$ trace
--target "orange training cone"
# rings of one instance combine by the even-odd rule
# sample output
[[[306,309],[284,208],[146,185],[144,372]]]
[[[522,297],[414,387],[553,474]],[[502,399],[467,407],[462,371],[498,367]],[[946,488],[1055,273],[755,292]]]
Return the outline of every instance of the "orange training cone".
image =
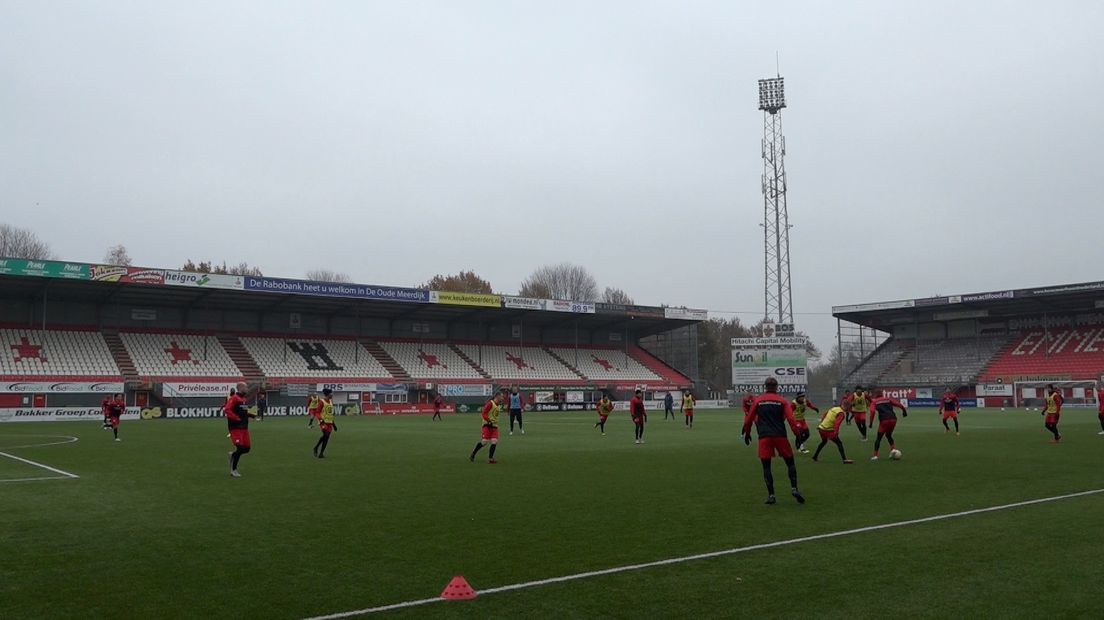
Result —
[[[441,598],[448,600],[470,600],[476,598],[477,594],[464,577],[457,575],[450,581],[441,594]]]

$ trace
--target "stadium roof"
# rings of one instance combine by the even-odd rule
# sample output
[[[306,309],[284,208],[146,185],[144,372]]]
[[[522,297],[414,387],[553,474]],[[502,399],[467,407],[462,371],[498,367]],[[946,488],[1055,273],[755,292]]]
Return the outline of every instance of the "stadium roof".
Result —
[[[1060,313],[1094,312],[1104,309],[1104,281],[934,297],[832,307],[833,317],[857,324],[883,330],[893,325],[916,322],[993,318]]]
[[[493,323],[520,321],[527,325],[547,327],[575,325],[589,329],[629,329],[638,336],[659,333],[707,319],[705,310],[536,299],[497,295],[465,294],[363,284],[318,282],[280,278],[205,274],[150,268],[109,266],[80,263],[0,258],[0,289],[4,297],[34,299],[46,296],[51,303],[69,300],[100,304],[169,306],[248,311],[274,311],[423,321]]]

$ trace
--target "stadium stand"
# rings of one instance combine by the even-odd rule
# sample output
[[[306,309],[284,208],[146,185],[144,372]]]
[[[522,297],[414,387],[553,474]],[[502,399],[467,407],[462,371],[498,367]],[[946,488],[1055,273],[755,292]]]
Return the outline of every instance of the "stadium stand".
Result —
[[[687,377],[655,356],[638,346],[634,345],[630,345],[629,350],[629,354],[652,372],[658,376],[665,382],[671,385],[689,385],[691,381]]]
[[[478,371],[447,344],[438,342],[410,341],[381,341],[377,342],[382,349],[414,379],[486,380]]]
[[[266,337],[241,337],[241,342],[260,370],[269,380],[310,379],[323,378],[373,380],[390,382],[396,380],[368,350],[355,340],[317,339],[299,337],[286,339]]]
[[[491,379],[568,382],[580,382],[584,379],[554,358],[549,352],[538,346],[518,346],[461,344],[456,347],[483,370]]]
[[[1095,380],[1104,375],[1104,328],[1096,327],[1054,328],[1046,332],[1042,329],[1023,332],[1001,349],[999,353],[980,375],[983,382],[992,382],[998,379],[1008,382],[1023,378],[1041,377],[1057,379],[1082,380]]]
[[[896,365],[911,349],[912,341],[905,341],[898,339],[889,339],[880,345],[856,368],[848,375],[844,382],[847,387],[858,385],[871,386],[892,367]]]
[[[0,329],[0,376],[11,379],[36,378],[48,377],[59,380],[78,378],[82,380],[120,380],[120,371],[101,334],[95,331],[58,330]]]
[[[867,382],[888,386],[955,386],[973,384],[981,372],[1009,339],[1005,336],[979,336],[971,338],[924,340],[914,341],[911,345],[903,342],[898,345],[898,350],[905,351],[895,363],[874,380]]]
[[[596,381],[660,381],[660,377],[623,350],[612,349],[557,347],[550,350],[589,379]]]
[[[146,333],[122,332],[120,336],[140,378],[145,380],[169,378],[198,377],[221,378],[239,378],[243,375],[216,337],[191,334]]]

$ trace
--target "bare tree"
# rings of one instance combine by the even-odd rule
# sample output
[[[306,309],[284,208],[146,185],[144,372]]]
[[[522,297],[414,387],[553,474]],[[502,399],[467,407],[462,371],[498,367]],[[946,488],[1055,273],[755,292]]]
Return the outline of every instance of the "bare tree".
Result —
[[[0,224],[0,256],[4,257],[37,260],[46,260],[54,258],[54,254],[48,244],[38,238],[36,234],[29,230],[15,227],[7,224]]]
[[[228,267],[224,260],[220,266],[208,261],[202,261],[197,264],[188,259],[181,269],[188,272],[208,273],[226,275],[244,275],[258,277],[264,276],[259,267],[251,266],[246,262],[242,262],[236,265]]]
[[[436,275],[420,287],[429,290],[465,293],[472,293],[493,294],[493,288],[489,282],[479,276],[473,271],[462,271],[455,275]]]
[[[338,272],[326,269],[313,269],[306,272],[305,276],[307,280],[324,282],[347,283],[351,281],[349,275],[342,272]]]
[[[103,260],[104,264],[118,266],[129,266],[133,263],[124,245],[119,244],[108,248]]]
[[[627,294],[624,290],[614,287],[606,287],[602,296],[602,301],[606,303],[628,305],[634,305],[635,303],[634,299]]]
[[[559,264],[542,266],[536,269],[522,284],[519,292],[520,296],[580,301],[598,301],[599,291],[596,280],[585,267],[564,262]]]

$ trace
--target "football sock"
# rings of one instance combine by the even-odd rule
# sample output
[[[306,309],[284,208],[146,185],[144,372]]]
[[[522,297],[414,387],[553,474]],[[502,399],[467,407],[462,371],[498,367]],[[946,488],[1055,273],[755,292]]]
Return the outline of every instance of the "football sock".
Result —
[[[959,430],[959,423],[957,418],[955,418],[953,419],[956,432],[960,431]]]
[[[879,451],[881,442],[885,434],[881,432],[878,432],[876,438],[874,446],[874,451],[876,455]]]
[[[836,445],[839,451],[840,455],[843,460],[847,460],[845,453],[844,447],[841,441],[837,438],[832,440]]]
[[[788,476],[791,483],[791,487],[796,490],[798,486],[797,479],[797,471],[795,461],[793,457],[784,458],[785,464],[786,462]]]
[[[856,422],[856,425],[862,437],[865,439],[867,438],[867,430],[865,422]]]
[[[480,443],[477,443],[471,454],[471,459],[474,459],[475,456],[483,446],[482,442],[478,442]]]
[[[1099,414],[1098,418],[1100,422],[1102,430],[1104,430],[1104,414]]]
[[[492,443],[490,446],[489,451],[489,459],[493,460],[494,458],[495,453],[497,445],[497,444]]]
[[[117,428],[113,428],[112,431],[113,429],[114,438],[118,439],[118,432]]]
[[[885,437],[891,449],[891,450],[895,449],[895,442],[892,435],[892,432],[885,433]]]
[[[822,439],[815,452],[813,456],[814,460],[818,458],[823,448],[827,445],[828,441],[827,439]]]
[[[949,430],[949,426],[946,419],[945,418],[942,422],[945,428],[945,429]],[[957,425],[957,422],[956,423]]]
[[[238,446],[232,455],[231,462],[231,469],[236,470],[238,466],[239,460],[242,455],[247,453],[250,451],[250,447]]]
[[[774,487],[774,481],[771,466],[771,459],[761,459],[764,480],[769,496],[774,496],[775,492]]]

